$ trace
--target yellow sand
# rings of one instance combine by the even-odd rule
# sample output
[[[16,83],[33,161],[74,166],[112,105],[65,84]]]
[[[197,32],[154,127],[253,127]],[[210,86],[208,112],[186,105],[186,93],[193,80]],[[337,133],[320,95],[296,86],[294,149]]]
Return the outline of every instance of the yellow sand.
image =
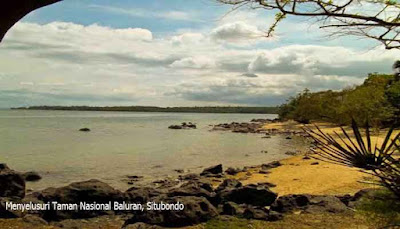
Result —
[[[364,182],[369,182],[373,181],[373,177],[356,169],[320,161],[314,159],[308,160],[303,160],[304,155],[291,157],[281,161],[282,166],[270,170],[271,174],[259,174],[260,168],[251,169],[249,173],[240,173],[233,177],[240,180],[245,184],[253,183],[270,182],[277,186],[271,189],[280,195],[293,194],[301,194],[305,193],[310,194],[353,194],[361,189],[368,188],[372,188],[377,186]],[[303,125],[297,123],[293,121],[288,122],[267,124],[264,129],[280,129],[299,130]],[[326,123],[316,123],[324,132],[332,134],[335,131],[340,131],[340,128],[332,124]],[[380,135],[373,138],[381,142],[384,137],[385,131],[382,131]],[[318,165],[310,165],[314,162],[318,162]],[[344,128],[350,131],[350,127]]]

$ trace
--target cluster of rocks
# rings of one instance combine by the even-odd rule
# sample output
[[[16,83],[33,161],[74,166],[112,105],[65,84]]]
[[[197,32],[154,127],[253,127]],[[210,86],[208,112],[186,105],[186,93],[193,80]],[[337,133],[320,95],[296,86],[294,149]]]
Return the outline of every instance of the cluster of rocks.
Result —
[[[167,128],[172,129],[195,129],[197,128],[196,124],[195,124],[191,122],[185,123],[187,122],[184,122],[180,125],[172,125]]]
[[[266,123],[271,123],[278,122],[278,119],[252,119],[249,123],[245,122],[240,123],[236,122],[227,123],[219,124],[213,126],[212,131],[230,131],[236,133],[251,133],[264,134],[263,138],[270,138],[275,135],[286,135],[287,139],[291,139],[291,136],[308,137],[308,134],[301,130],[281,129],[273,128],[267,129],[263,128]]]
[[[245,122],[241,123],[234,122],[230,123],[226,123],[214,125],[212,129],[214,131],[231,131],[235,133],[260,133],[264,131],[262,129],[263,123],[253,122],[247,123]]]
[[[353,196],[348,195],[342,196],[293,195],[279,196],[269,189],[274,185],[266,183],[243,185],[240,181],[233,179],[225,179],[218,186],[214,186],[205,178],[223,174],[223,168],[221,164],[206,169],[200,174],[193,174],[181,175],[178,182],[162,182],[157,186],[134,186],[124,192],[118,190],[98,180],[93,180],[78,182],[59,188],[48,188],[42,191],[25,195],[25,181],[22,175],[10,169],[6,165],[1,165],[0,170],[0,218],[34,217],[41,222],[56,222],[74,219],[85,219],[104,216],[121,216],[125,221],[124,226],[128,227],[144,225],[153,225],[167,227],[180,227],[198,224],[209,220],[219,215],[226,215],[260,220],[273,221],[280,220],[284,215],[296,211],[311,213],[327,212],[332,213],[347,212],[367,192],[361,192]],[[146,211],[122,211],[114,209],[109,209],[94,211],[67,211],[51,209],[46,211],[29,210],[24,212],[16,212],[6,209],[5,204],[8,200],[17,203],[44,203],[56,201],[60,203],[78,203],[82,202],[104,204],[114,201],[132,203],[139,203],[145,206],[147,202],[162,203],[168,204],[183,203],[185,207],[181,210],[164,211],[158,210]],[[280,166],[279,162],[262,165],[263,171]],[[227,169],[225,173],[236,173],[231,169]]]

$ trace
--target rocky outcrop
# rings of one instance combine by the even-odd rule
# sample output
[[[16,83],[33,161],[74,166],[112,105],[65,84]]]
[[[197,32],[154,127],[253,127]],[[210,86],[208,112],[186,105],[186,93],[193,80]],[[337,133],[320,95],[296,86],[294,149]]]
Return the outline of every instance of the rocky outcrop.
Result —
[[[263,184],[255,185],[257,184],[248,184],[250,185],[243,186],[236,188],[231,188],[227,187],[227,188],[221,190],[218,194],[219,199],[223,202],[227,202],[229,201],[234,202],[240,204],[247,204],[255,206],[269,206],[277,199],[277,194],[271,191],[267,185]]]
[[[187,122],[184,122],[180,125],[172,125],[167,128],[172,129],[196,129],[197,127],[197,125],[190,122],[186,123]]]
[[[151,187],[131,187],[131,188],[127,190],[124,194],[126,199],[127,200],[133,203],[141,203],[143,204],[153,199],[167,193],[164,190],[158,189]]]
[[[287,196],[282,196],[277,199],[271,206],[271,210],[282,213],[288,213],[299,210],[310,213],[341,213],[349,211],[349,208],[338,198],[334,196],[312,195],[285,195]]]
[[[203,170],[203,172],[199,175],[203,176],[211,174],[221,174],[223,173],[223,169],[222,164],[220,164],[218,165],[209,167]]]
[[[59,203],[64,203],[71,204],[75,203],[79,205],[80,202],[85,202],[91,204],[95,202],[98,204],[107,203],[110,201],[120,201],[124,199],[123,193],[102,182],[98,180],[93,179],[88,181],[80,182],[73,183],[67,186],[59,188],[49,188],[44,190],[37,194],[38,199],[44,202],[49,202],[55,201]],[[74,218],[86,218],[95,217],[101,215],[110,214],[113,213],[107,210],[93,211],[86,211],[82,210],[78,211],[56,211],[54,208],[50,211],[43,211],[43,218],[50,221],[55,220],[67,219]]]
[[[183,210],[165,210],[163,211],[159,210],[139,212],[138,214],[134,214],[133,217],[126,221],[125,225],[134,224],[140,222],[148,224],[157,225],[167,227],[181,227],[195,225],[209,220],[218,215],[217,209],[204,197],[188,196],[178,196],[176,197],[159,198],[154,201],[156,203],[173,204],[180,203],[184,204]]]
[[[23,176],[19,173],[15,171],[10,169],[6,164],[0,164],[0,197],[9,197],[24,198],[25,194],[25,180]]]

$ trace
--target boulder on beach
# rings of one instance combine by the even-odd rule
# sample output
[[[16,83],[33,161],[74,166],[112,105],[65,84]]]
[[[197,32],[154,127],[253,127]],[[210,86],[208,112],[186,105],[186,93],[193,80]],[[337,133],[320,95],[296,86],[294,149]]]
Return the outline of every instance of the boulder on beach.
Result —
[[[277,197],[277,194],[271,191],[267,185],[259,184],[258,185],[254,184],[250,184],[248,185],[236,188],[228,188],[221,191],[218,194],[219,199],[223,202],[229,201],[241,204],[249,204],[255,206],[269,206],[274,203]]]
[[[134,203],[141,203],[143,204],[161,195],[165,194],[165,192],[163,190],[154,188],[152,187],[133,187],[129,189],[124,193],[126,199],[131,202]]]
[[[38,199],[44,202],[49,202],[56,201],[59,203],[64,203],[71,204],[83,202],[90,203],[90,204],[96,202],[97,204],[108,203],[111,201],[120,201],[124,199],[123,193],[115,189],[107,184],[102,182],[98,180],[93,179],[86,181],[73,183],[67,186],[59,188],[48,188],[36,194]],[[101,215],[110,214],[111,212],[107,210],[93,211],[56,211],[53,209],[50,211],[43,211],[43,218],[51,221],[55,220],[68,219],[89,218],[94,217]]]
[[[125,222],[125,226],[130,224],[134,224],[140,222],[153,225],[157,225],[165,227],[182,227],[194,225],[210,220],[218,215],[217,209],[204,197],[186,196],[178,196],[174,197],[165,197],[158,199],[154,201],[155,204],[163,202],[165,204],[175,204],[179,202],[185,206],[182,210],[167,210],[163,211],[155,210],[139,212]]]
[[[23,176],[19,173],[15,171],[10,169],[6,164],[0,164],[0,197],[9,197],[24,198],[25,194],[25,180]]]
[[[82,128],[80,129],[79,130],[79,131],[84,132],[88,132],[92,131],[88,128]]]
[[[212,166],[205,169],[203,171],[200,175],[205,176],[203,175],[214,174],[221,174],[223,173],[223,169],[222,164],[217,165],[213,166]]]

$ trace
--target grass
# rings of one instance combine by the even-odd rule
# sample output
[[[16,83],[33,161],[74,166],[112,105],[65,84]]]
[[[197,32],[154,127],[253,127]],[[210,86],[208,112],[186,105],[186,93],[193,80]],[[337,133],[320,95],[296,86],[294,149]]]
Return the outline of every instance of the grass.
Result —
[[[400,228],[400,201],[389,191],[385,189],[374,192],[373,196],[366,196],[362,198],[359,202],[356,207],[357,213],[367,220],[368,224],[372,225],[377,228],[394,228],[395,225],[398,228]]]

